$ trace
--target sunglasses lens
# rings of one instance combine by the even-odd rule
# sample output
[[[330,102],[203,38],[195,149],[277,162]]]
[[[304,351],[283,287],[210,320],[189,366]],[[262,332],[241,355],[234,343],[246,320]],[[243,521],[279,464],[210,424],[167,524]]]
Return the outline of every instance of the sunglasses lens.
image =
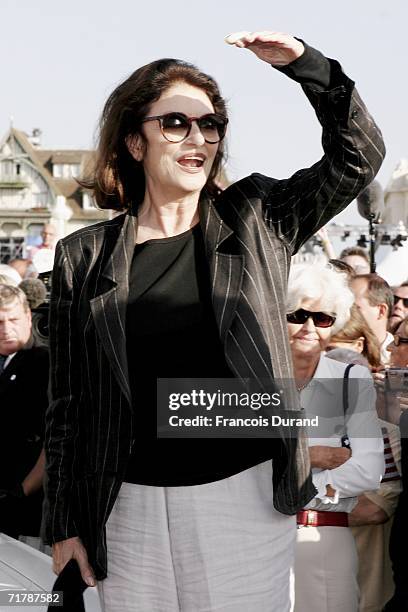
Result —
[[[190,121],[183,113],[169,113],[161,117],[162,132],[165,138],[169,141],[175,143],[183,141],[189,133],[190,129]],[[217,143],[224,137],[228,120],[222,116],[215,114],[207,114],[197,120],[199,128],[204,138],[207,143]]]
[[[180,113],[170,113],[162,116],[162,126],[163,134],[166,139],[171,142],[180,142],[186,137],[189,130],[189,124],[186,117]]]
[[[302,309],[293,312],[286,315],[287,321],[287,322],[295,324],[304,324],[307,320],[309,317],[309,313]]]
[[[332,316],[323,312],[313,312],[302,309],[300,309],[294,312],[286,314],[287,322],[297,324],[303,324],[310,318],[312,318],[314,325],[317,327],[325,328],[330,327],[333,325],[336,319]]]
[[[398,296],[394,295],[394,305],[395,305],[400,301],[402,301],[404,308],[408,308],[408,298],[402,298]]]
[[[225,118],[219,115],[213,114],[209,114],[202,117],[198,120],[198,124],[206,142],[211,143],[217,143],[224,137],[227,123]]]
[[[332,316],[322,312],[317,312],[312,314],[315,326],[324,328],[331,327],[334,323],[336,318]]]

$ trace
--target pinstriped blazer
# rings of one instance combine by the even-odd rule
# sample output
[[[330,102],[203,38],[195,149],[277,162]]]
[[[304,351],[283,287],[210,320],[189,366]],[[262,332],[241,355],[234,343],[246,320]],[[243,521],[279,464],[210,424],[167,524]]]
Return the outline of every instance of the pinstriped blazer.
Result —
[[[50,328],[51,370],[50,391],[51,399],[46,421],[47,484],[44,527],[46,540],[52,542],[79,535],[87,548],[90,561],[99,579],[106,576],[106,553],[104,527],[119,490],[132,444],[135,425],[132,413],[126,351],[125,319],[129,286],[129,273],[137,231],[137,216],[125,215],[75,232],[58,243],[52,281]],[[201,198],[199,213],[212,285],[212,304],[229,367],[236,376],[267,380],[292,377],[291,359],[286,331],[285,307],[286,285],[291,257],[307,239],[350,203],[375,176],[384,157],[384,145],[379,131],[349,79],[336,66],[338,83],[331,91],[319,92],[303,87],[323,128],[324,157],[313,166],[298,172],[288,179],[276,180],[256,173],[230,186],[215,200]],[[307,442],[301,437],[297,440],[281,440],[273,471],[274,503],[279,511],[292,515],[316,494],[310,478]],[[286,409],[299,410],[297,394],[294,388]]]

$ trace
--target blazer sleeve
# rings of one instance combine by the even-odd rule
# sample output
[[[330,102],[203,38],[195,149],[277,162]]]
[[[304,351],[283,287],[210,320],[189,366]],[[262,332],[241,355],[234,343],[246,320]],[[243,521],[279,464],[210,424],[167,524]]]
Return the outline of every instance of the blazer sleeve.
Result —
[[[46,414],[45,439],[46,471],[43,534],[45,541],[51,543],[72,537],[77,535],[73,516],[72,501],[73,472],[76,454],[75,443],[78,419],[78,396],[80,385],[80,374],[78,360],[74,356],[79,354],[79,348],[73,292],[74,279],[73,270],[63,245],[60,241],[57,245],[52,278],[49,331],[50,347],[50,364],[49,405]]]
[[[300,170],[288,179],[278,180],[254,173],[251,177],[261,192],[264,221],[286,245],[291,255],[295,254],[302,245],[334,216],[341,212],[375,177],[382,163],[385,153],[385,149],[381,133],[360,97],[352,81],[344,74],[338,62],[330,59],[330,85],[328,89],[314,88],[312,83],[303,84],[302,88],[314,109],[322,128],[322,143],[324,155],[319,161],[309,168]]]

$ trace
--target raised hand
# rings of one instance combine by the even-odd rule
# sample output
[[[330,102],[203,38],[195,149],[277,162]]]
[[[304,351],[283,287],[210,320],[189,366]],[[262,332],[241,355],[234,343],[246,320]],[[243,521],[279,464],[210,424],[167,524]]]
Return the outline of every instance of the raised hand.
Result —
[[[285,33],[268,31],[256,32],[251,32],[243,31],[230,34],[225,38],[225,42],[240,48],[247,48],[253,52],[260,59],[274,66],[284,66],[292,62],[302,55],[304,51],[304,46],[301,42],[290,35]]]

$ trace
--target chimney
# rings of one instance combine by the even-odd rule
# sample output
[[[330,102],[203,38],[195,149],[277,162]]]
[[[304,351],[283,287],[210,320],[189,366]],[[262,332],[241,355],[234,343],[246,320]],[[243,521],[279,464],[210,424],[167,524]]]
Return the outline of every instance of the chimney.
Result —
[[[41,129],[37,128],[33,128],[31,136],[28,137],[29,142],[31,143],[33,147],[40,147],[41,145],[41,137],[42,133]]]

